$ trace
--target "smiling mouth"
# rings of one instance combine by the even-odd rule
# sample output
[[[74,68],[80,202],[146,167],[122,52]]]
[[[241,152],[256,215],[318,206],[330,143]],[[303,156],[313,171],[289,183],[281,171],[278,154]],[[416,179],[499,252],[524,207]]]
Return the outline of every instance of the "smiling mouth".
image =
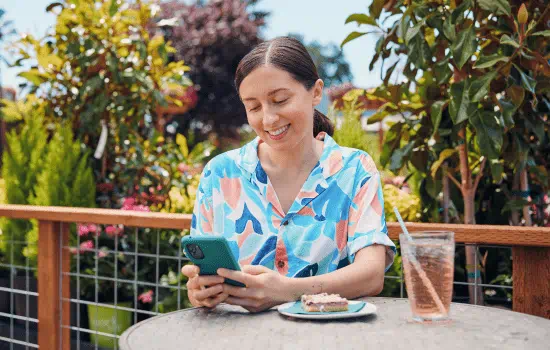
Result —
[[[265,131],[269,134],[273,136],[277,136],[280,135],[286,131],[290,126],[290,124],[289,124],[285,126],[275,130],[269,131]]]

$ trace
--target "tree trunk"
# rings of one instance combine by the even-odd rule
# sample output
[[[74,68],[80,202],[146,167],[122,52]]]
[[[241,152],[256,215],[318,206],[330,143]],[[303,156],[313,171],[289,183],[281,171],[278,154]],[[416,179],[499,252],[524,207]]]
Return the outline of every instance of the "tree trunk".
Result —
[[[518,193],[520,186],[520,175],[519,173],[515,173],[514,175],[512,187],[512,191],[513,195],[512,198],[517,199],[518,199],[517,193]],[[519,226],[520,224],[520,218],[518,210],[514,209],[511,212],[511,221],[513,226]]]
[[[464,202],[464,224],[475,224],[475,194],[479,178],[474,183],[468,159],[468,152],[465,128],[459,132],[459,136],[465,142],[457,147],[459,153],[461,180],[461,190]],[[483,288],[478,284],[482,284],[478,260],[478,248],[467,244],[465,249],[467,278],[468,282],[472,284],[468,286],[470,299],[470,304],[484,305]],[[482,164],[478,178],[482,175],[484,163]],[[474,285],[475,282],[478,286]]]
[[[442,179],[443,187],[443,215],[444,223],[449,223],[450,221],[449,215],[450,195],[449,179],[447,175],[447,171],[448,167],[447,162],[444,162],[443,167],[443,174],[444,174]]]
[[[477,247],[470,245],[466,245],[465,251],[466,259],[467,280],[471,285],[468,286],[471,304],[482,305],[484,304],[483,289],[479,284],[481,284],[480,264],[477,258],[478,254],[478,250]],[[464,193],[464,224],[475,224],[475,191],[471,189]]]
[[[520,175],[520,187],[523,199],[528,197],[529,188],[528,179],[528,174],[526,169],[523,169]],[[526,226],[533,226],[532,221],[531,214],[529,208],[529,206],[524,206],[523,209],[523,214],[525,225]]]

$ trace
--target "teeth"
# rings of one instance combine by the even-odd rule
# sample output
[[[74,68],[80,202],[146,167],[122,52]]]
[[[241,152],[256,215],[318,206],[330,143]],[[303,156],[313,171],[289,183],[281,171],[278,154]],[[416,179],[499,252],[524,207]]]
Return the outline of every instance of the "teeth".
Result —
[[[286,126],[281,128],[274,131],[269,132],[271,135],[276,136],[281,134],[288,129],[289,126],[288,125]]]

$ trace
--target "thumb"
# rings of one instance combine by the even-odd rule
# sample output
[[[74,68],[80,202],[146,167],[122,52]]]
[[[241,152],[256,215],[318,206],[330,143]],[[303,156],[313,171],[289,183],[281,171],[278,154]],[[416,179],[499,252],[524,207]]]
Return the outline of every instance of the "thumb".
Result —
[[[246,265],[242,267],[242,271],[249,274],[254,275],[258,275],[264,273],[266,273],[272,271],[268,268],[264,266],[260,265]]]
[[[188,278],[192,278],[196,276],[200,273],[200,269],[198,266],[192,265],[187,265],[183,266],[181,271],[183,275],[187,276]]]

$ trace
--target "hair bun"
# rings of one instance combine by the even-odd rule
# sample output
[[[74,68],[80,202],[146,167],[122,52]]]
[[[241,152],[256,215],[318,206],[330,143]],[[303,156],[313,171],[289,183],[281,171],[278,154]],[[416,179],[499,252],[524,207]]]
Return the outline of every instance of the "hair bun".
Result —
[[[314,117],[313,136],[316,137],[320,132],[324,132],[328,134],[329,136],[333,136],[334,132],[334,125],[330,119],[322,113],[315,109],[314,112]]]

